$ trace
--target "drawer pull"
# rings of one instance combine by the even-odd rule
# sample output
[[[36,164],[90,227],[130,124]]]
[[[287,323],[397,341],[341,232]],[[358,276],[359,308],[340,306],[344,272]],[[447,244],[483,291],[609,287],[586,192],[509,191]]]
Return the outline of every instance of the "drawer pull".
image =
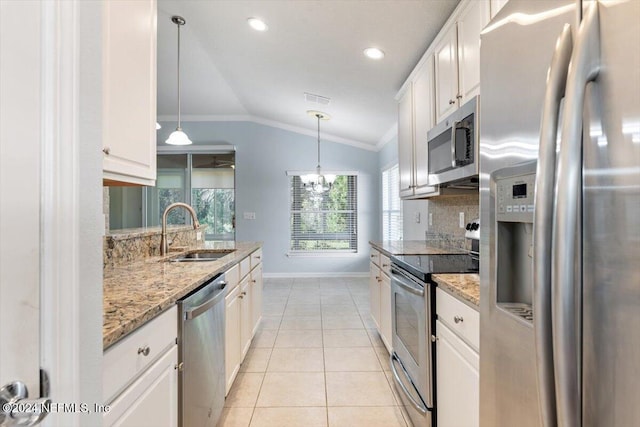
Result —
[[[138,352],[137,350],[138,355],[142,354],[144,356],[148,356],[150,352],[150,350],[149,346],[144,346],[146,347],[142,347],[138,348]]]
[[[180,371],[180,372],[184,370],[183,369],[184,362],[180,362],[179,364],[174,365],[174,369]]]
[[[454,318],[454,322],[457,324],[463,322],[463,320],[464,320],[462,316],[457,316],[457,314]]]
[[[261,256],[255,256],[255,260],[256,259],[260,260],[261,258]]]
[[[385,268],[390,266],[388,264],[384,264],[383,262],[382,267]]]
[[[252,279],[251,281],[252,283],[256,283],[257,282],[256,279]]]

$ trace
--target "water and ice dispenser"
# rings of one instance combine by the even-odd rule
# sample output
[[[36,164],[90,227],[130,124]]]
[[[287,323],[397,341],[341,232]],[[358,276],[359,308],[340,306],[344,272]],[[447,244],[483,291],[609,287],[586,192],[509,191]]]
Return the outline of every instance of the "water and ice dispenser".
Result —
[[[532,272],[533,262],[533,230],[535,175],[535,163],[528,163],[523,165],[497,171],[493,175],[495,186],[495,194],[496,270],[496,297],[498,306],[527,321],[532,321],[532,308],[533,280]]]

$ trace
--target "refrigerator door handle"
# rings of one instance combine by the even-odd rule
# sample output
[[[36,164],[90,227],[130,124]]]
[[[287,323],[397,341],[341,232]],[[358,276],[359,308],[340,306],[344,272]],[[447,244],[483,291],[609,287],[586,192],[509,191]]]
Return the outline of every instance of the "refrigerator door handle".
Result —
[[[542,425],[546,427],[556,426],[556,413],[553,362],[553,347],[551,301],[551,265],[552,225],[554,205],[554,187],[556,167],[556,142],[558,130],[559,113],[561,101],[564,96],[569,65],[573,44],[570,24],[566,24],[558,38],[547,76],[547,83],[542,114],[539,151],[535,188],[535,202],[533,236],[533,286],[534,330],[538,387]]]
[[[553,222],[552,285],[553,338],[555,385],[557,399],[558,423],[561,427],[581,426],[582,397],[581,392],[581,356],[580,352],[581,322],[577,305],[581,303],[582,281],[581,275],[582,191],[582,118],[587,84],[597,78],[600,68],[600,31],[598,9],[598,2],[593,2],[588,7],[578,30],[567,81],[558,170],[555,191],[557,203]]]

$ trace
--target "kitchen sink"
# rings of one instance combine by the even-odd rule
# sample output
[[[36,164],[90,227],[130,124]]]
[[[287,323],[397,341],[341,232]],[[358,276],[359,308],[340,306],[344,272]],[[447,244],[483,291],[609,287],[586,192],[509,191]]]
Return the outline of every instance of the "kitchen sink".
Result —
[[[200,250],[196,251],[193,251],[171,258],[163,260],[169,262],[199,262],[214,261],[219,259],[235,251],[236,250]]]

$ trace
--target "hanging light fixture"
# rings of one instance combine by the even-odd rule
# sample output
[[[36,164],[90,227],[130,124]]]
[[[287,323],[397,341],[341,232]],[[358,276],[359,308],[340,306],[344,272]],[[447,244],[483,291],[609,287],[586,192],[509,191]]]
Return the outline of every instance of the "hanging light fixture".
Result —
[[[317,118],[317,127],[318,131],[317,136],[317,155],[318,161],[315,174],[302,175],[301,178],[304,188],[315,193],[322,193],[330,190],[336,178],[336,175],[332,174],[323,175],[321,170],[320,159],[320,120],[329,120],[330,116],[328,114],[318,111],[310,110],[306,112],[311,116]]]
[[[186,23],[185,19],[180,16],[173,16],[171,19],[173,23],[177,25],[177,38],[178,42],[177,53],[177,81],[178,115],[177,129],[171,133],[169,137],[165,142],[171,145],[189,145],[193,143],[182,130],[181,125],[181,108],[180,106],[181,102],[180,93],[180,27]]]

